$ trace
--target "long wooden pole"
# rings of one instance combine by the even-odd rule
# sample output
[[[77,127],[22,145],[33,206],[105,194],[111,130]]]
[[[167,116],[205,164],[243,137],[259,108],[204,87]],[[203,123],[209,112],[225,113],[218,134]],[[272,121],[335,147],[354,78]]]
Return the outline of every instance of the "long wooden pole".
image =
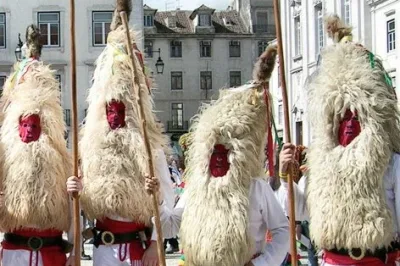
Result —
[[[74,176],[78,176],[78,130],[77,111],[76,72],[76,62],[75,21],[75,0],[70,0],[70,23],[71,57],[71,88],[72,116],[72,135],[73,171]],[[80,236],[81,232],[80,225],[80,217],[79,194],[74,192],[73,199],[73,215],[74,237],[75,264],[75,266],[81,266],[81,250],[80,252],[81,245]]]
[[[141,91],[141,84],[147,86],[145,80],[139,80],[139,75],[138,66],[133,54],[132,49],[130,33],[129,29],[128,20],[126,12],[122,11],[120,14],[126,33],[126,47],[127,51],[132,63],[132,74],[134,81],[138,88],[137,94],[138,98],[137,99],[140,117],[142,124],[142,134],[144,141],[148,158],[148,162],[149,172],[152,177],[156,176],[155,175],[152,153],[150,144],[147,132],[146,123],[146,118],[142,102]],[[159,203],[158,199],[157,194],[153,193],[152,196],[152,202],[154,210],[155,218],[155,222],[157,234],[157,243],[159,263],[160,266],[166,266],[165,256],[164,251],[163,239],[161,225],[159,210]]]
[[[285,139],[287,143],[291,142],[290,126],[289,113],[288,98],[286,84],[284,58],[282,36],[281,25],[279,0],[274,0],[274,12],[276,31],[278,45],[279,67],[281,82],[282,95],[283,101],[284,115],[285,135]],[[293,184],[293,168],[289,167],[288,184],[289,211],[290,238],[290,250],[292,266],[298,266],[297,255],[296,236],[295,213],[294,201],[295,201],[294,195]]]

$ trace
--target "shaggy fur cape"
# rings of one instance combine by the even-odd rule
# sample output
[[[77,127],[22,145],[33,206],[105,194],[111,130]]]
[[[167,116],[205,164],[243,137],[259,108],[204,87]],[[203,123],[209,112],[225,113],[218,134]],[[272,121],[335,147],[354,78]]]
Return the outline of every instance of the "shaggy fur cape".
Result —
[[[148,135],[153,150],[167,146],[167,139],[162,134],[152,111],[153,103],[146,87],[142,69],[138,71],[139,75],[140,87],[133,83],[131,62],[125,51],[125,29],[121,26],[109,34],[107,46],[98,59],[94,77],[94,83],[88,95],[89,107],[80,145],[82,161],[84,189],[81,198],[84,211],[91,219],[100,219],[105,217],[116,216],[127,218],[148,224],[152,215],[152,207],[150,198],[144,189],[145,181],[144,175],[148,173],[147,156],[141,132],[141,126],[137,105],[137,90],[141,90],[142,100],[146,116]],[[106,112],[106,105],[114,99],[124,102],[126,109],[126,127],[115,130],[111,130],[107,121]],[[131,31],[132,41],[135,35]]]
[[[250,235],[249,228],[249,190],[252,178],[263,175],[264,150],[266,139],[266,127],[270,113],[270,104],[265,102],[263,87],[258,84],[253,84],[235,89],[221,90],[219,99],[204,108],[201,114],[196,118],[192,127],[191,142],[188,154],[186,191],[188,195],[183,215],[180,234],[185,255],[185,265],[192,266],[242,266],[250,260],[254,254],[253,240]],[[209,172],[209,162],[215,144],[224,144],[229,150],[228,160],[230,164],[230,169],[224,177],[214,178]],[[277,50],[272,51],[273,61]],[[257,69],[266,69],[264,65]],[[270,75],[261,75],[265,78]]]
[[[393,239],[393,219],[387,206],[384,189],[384,175],[393,152],[400,152],[400,137],[399,114],[393,89],[385,83],[384,70],[379,60],[372,69],[367,50],[351,42],[342,42],[326,48],[322,54],[322,62],[319,70],[309,85],[309,113],[314,140],[308,152],[309,174],[307,192],[307,201],[310,214],[310,224],[311,236],[317,246],[324,249],[359,248],[364,251],[388,246]],[[359,136],[346,148],[338,144],[338,132],[339,124],[348,108],[357,111],[362,130]]]
[[[54,77],[54,73],[46,66],[38,62],[25,76],[25,81],[21,84],[16,86],[13,93],[9,95],[11,103],[4,115],[4,122],[2,126],[0,139],[2,151],[1,157],[1,185],[4,192],[5,207],[1,209],[0,218],[0,227],[7,232],[23,227],[33,227],[43,229],[56,229],[68,232],[70,221],[69,216],[68,197],[65,184],[66,180],[69,175],[70,161],[64,138],[65,128],[62,109],[59,99],[59,85]],[[40,116],[42,132],[38,141],[26,144],[21,141],[18,128],[20,117],[36,114]]]

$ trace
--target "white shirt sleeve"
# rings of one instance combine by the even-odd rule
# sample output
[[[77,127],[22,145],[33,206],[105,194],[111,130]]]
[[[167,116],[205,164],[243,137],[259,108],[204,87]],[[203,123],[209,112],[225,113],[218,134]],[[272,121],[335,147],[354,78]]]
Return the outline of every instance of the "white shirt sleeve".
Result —
[[[265,181],[262,191],[262,195],[260,196],[263,220],[266,224],[267,228],[271,231],[272,235],[272,240],[270,243],[266,244],[260,256],[252,260],[254,266],[276,265],[280,265],[284,259],[286,255],[289,250],[289,227],[287,218],[284,213],[275,196],[270,186]]]
[[[397,227],[397,232],[394,232],[398,234],[399,234],[400,226],[400,155],[396,154],[394,154],[393,159],[393,176],[394,187],[395,207],[395,216],[397,224],[396,229]]]
[[[162,149],[157,149],[156,151],[157,153],[155,157],[154,163],[155,173],[156,177],[160,180],[160,192],[161,192],[159,201],[163,200],[163,205],[170,209],[172,209],[174,205],[175,201],[175,197],[174,192],[172,187],[173,185],[172,181],[170,177],[170,173],[168,168],[167,161],[166,157]],[[151,240],[157,241],[157,235],[154,217],[152,220],[154,231],[153,229]],[[164,238],[166,233],[163,232]],[[161,212],[160,214],[160,220],[161,218]],[[173,236],[174,237],[177,235]]]
[[[295,183],[293,183],[294,194],[295,200],[295,213],[296,221],[302,221],[309,220],[309,219],[306,202],[305,191],[305,181],[304,183],[304,188],[299,187],[301,183],[299,183],[299,185]],[[282,184],[279,190],[279,192],[280,196],[285,198],[284,202],[284,206],[282,206],[286,212],[287,214],[289,209],[288,190],[288,183],[284,181],[281,179]],[[301,177],[304,178],[306,177]]]
[[[184,210],[186,198],[187,193],[183,193],[177,204],[174,208],[170,208],[164,202],[160,207],[160,216],[163,233],[165,238],[174,238],[179,232],[180,227],[182,219],[182,215]]]

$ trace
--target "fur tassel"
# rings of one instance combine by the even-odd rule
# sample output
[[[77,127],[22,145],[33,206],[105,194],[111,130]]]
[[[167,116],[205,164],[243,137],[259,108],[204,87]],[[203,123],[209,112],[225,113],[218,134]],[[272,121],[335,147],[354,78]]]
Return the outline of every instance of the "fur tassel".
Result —
[[[122,20],[120,16],[120,12],[125,11],[127,14],[128,20],[129,20],[132,9],[132,4],[131,0],[117,0],[117,4],[115,9],[113,19],[110,27],[112,31],[113,30],[116,30],[121,24],[122,26]]]
[[[41,56],[42,45],[40,42],[40,37],[41,35],[39,30],[37,26],[33,24],[32,24],[27,27],[26,32],[27,53],[26,56],[29,58],[33,57],[38,58]]]
[[[256,64],[255,65],[253,72],[253,79],[258,82],[268,81],[270,78],[275,66],[276,57],[277,53],[277,46],[275,45],[270,45],[259,58]]]
[[[344,37],[352,37],[352,27],[348,26],[340,19],[338,15],[329,15],[324,18],[325,25],[326,31],[328,35],[335,43],[339,43]]]

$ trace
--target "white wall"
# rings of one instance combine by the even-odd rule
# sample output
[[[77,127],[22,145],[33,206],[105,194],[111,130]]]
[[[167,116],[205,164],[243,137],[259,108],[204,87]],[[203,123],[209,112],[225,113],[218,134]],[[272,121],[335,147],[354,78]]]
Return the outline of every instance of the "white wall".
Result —
[[[212,57],[208,58],[201,58],[200,53],[199,46],[200,36],[188,38],[147,38],[153,41],[153,50],[155,51],[161,48],[161,56],[165,64],[164,74],[156,74],[155,64],[158,57],[158,53],[154,53],[153,58],[146,58],[147,66],[153,69],[155,82],[156,81],[158,89],[153,92],[157,110],[163,110],[158,114],[158,118],[167,126],[166,122],[172,120],[171,107],[171,103],[184,103],[183,117],[185,121],[189,121],[198,111],[199,105],[204,102],[216,97],[220,88],[229,87],[229,71],[241,71],[241,79],[243,83],[251,79],[254,56],[253,54],[256,49],[255,43],[250,37],[240,37],[236,38],[223,36],[212,39],[204,38],[204,40],[212,40]],[[212,71],[212,90],[207,92],[200,89],[200,71]],[[183,90],[179,91],[175,91],[171,90],[171,71],[183,71]],[[170,41],[177,40],[182,41],[182,58],[170,58]],[[229,42],[232,40],[239,40],[241,45],[241,58],[229,58]]]
[[[397,93],[399,93],[399,82],[397,77],[400,75],[399,70],[397,69],[400,65],[400,38],[399,34],[400,24],[400,1],[392,0],[380,1],[379,4],[371,6],[372,28],[372,51],[382,59],[385,67],[391,77],[394,78],[395,83],[397,83],[393,85],[396,87]],[[387,22],[392,19],[395,19],[396,37],[396,50],[388,52],[387,47]]]

